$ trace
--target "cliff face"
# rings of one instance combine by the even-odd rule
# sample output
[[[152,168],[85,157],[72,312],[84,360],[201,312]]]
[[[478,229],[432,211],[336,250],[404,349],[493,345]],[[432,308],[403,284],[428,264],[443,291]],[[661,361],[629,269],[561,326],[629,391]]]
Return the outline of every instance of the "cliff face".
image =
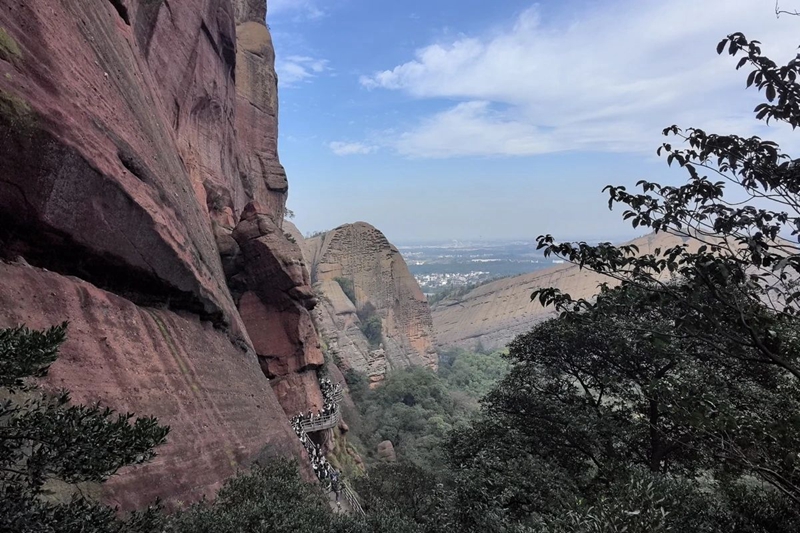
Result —
[[[323,302],[319,310],[319,317],[334,350],[338,352],[344,366],[367,373],[374,384],[381,381],[388,369],[414,365],[436,368],[437,355],[433,346],[433,328],[429,309],[425,298],[399,252],[380,231],[363,222],[341,226],[320,236],[305,240],[303,247],[312,273],[312,278]],[[369,303],[373,305],[382,322],[383,338],[382,347],[370,347],[360,328],[361,322],[357,314]],[[346,295],[336,278],[342,278],[352,281],[355,302]]]
[[[501,349],[517,335],[529,331],[534,324],[554,316],[552,307],[544,308],[537,302],[532,302],[529,295],[538,288],[555,287],[577,298],[590,298],[597,293],[599,284],[607,282],[613,287],[616,281],[600,274],[580,269],[572,264],[562,264],[551,268],[519,276],[499,280],[483,285],[456,299],[446,299],[433,306],[432,314],[437,344],[441,346],[456,346],[474,348],[479,344],[488,349]],[[656,248],[666,248],[680,244],[683,240],[671,235],[661,233],[642,237],[630,242],[638,247],[641,253],[650,253]],[[697,241],[689,241],[690,246],[698,247]]]
[[[282,228],[287,181],[277,156],[277,82],[264,0],[88,0],[73,3],[40,0],[0,0],[0,259],[0,328],[22,323],[39,328],[70,319],[69,339],[51,373],[49,384],[73,390],[76,401],[99,400],[116,409],[155,416],[173,428],[157,462],[127,471],[106,485],[107,498],[128,509],[156,497],[188,501],[213,492],[227,476],[259,455],[266,446],[284,453],[301,453],[284,413],[308,408],[321,401],[313,370],[323,362],[309,311],[316,305],[299,246],[286,238]]]

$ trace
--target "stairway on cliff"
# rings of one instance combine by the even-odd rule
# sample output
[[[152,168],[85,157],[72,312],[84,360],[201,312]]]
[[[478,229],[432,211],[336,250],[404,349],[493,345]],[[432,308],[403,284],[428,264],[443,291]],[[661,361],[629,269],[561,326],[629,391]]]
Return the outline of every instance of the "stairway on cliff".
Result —
[[[356,495],[341,472],[332,467],[323,454],[319,445],[314,442],[309,434],[318,432],[331,430],[337,426],[341,419],[341,404],[343,397],[343,388],[341,384],[334,384],[328,379],[324,379],[319,382],[319,387],[323,394],[324,402],[323,410],[316,413],[298,414],[291,418],[292,426],[305,449],[311,462],[313,470],[328,492],[332,508],[345,512],[353,512],[361,515],[365,514]],[[339,497],[344,495],[344,503]]]

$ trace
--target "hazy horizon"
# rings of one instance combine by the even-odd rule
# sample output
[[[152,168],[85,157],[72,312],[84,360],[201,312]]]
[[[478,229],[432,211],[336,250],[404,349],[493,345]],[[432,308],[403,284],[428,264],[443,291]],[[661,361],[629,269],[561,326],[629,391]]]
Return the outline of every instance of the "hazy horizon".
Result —
[[[399,248],[421,246],[450,245],[457,243],[464,245],[496,244],[500,245],[525,242],[535,244],[537,237],[542,233],[538,233],[527,236],[508,237],[502,236],[493,238],[485,237],[452,237],[432,238],[424,237],[418,238],[392,239],[388,234],[387,237],[391,243]],[[631,234],[592,234],[578,235],[560,234],[556,235],[559,240],[572,242],[581,241],[592,243],[603,242],[622,243],[646,235],[640,231],[632,230]],[[330,231],[344,224],[340,224],[333,227],[313,232],[304,231],[298,227],[303,235],[308,235],[318,232],[325,232]],[[352,223],[357,221],[343,223],[345,224]]]

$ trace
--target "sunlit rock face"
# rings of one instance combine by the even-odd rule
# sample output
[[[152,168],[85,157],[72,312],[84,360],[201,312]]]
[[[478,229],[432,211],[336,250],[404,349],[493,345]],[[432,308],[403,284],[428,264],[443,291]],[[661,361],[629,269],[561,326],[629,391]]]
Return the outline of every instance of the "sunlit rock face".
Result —
[[[324,234],[303,241],[303,246],[315,286],[321,296],[318,314],[326,332],[331,348],[337,352],[345,368],[353,368],[367,374],[373,386],[381,382],[388,370],[412,365],[436,368],[438,357],[433,345],[433,330],[431,316],[426,299],[399,252],[378,229],[362,222],[341,226]],[[373,305],[382,323],[383,337],[381,345],[370,347],[360,328],[361,323],[357,313],[369,303]],[[345,294],[336,278],[352,280],[355,302]]]
[[[323,360],[310,314],[315,302],[301,250],[281,229],[288,184],[277,154],[277,80],[264,0],[88,0],[73,3],[43,0],[0,0],[0,30],[5,46],[0,46],[0,258],[0,327],[24,323],[37,328],[70,319],[69,339],[49,378],[49,385],[71,389],[77,401],[99,400],[116,409],[155,416],[173,429],[155,464],[127,470],[105,486],[107,499],[128,509],[157,497],[187,502],[213,493],[227,477],[268,449],[286,454],[301,454],[282,407],[293,410],[319,404],[319,389],[311,375]]]

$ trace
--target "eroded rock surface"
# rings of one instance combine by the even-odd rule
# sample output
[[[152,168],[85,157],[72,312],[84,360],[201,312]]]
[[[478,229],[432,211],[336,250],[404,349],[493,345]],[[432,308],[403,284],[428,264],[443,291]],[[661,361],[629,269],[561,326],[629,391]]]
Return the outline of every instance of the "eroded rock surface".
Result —
[[[186,502],[213,495],[226,478],[249,465],[266,447],[285,455],[300,455],[300,447],[271,388],[253,356],[232,345],[225,334],[192,314],[142,307],[81,280],[31,267],[0,262],[0,328],[24,323],[33,328],[45,328],[69,318],[68,336],[57,361],[52,367],[45,385],[54,389],[67,388],[76,402],[86,403],[101,402],[124,412],[155,415],[171,428],[167,444],[158,449],[158,457],[150,463],[127,469],[103,485],[108,502],[130,509],[152,503],[156,497]]]
[[[13,47],[0,49],[0,259],[24,261],[33,267],[5,264],[0,279],[0,327],[22,322],[36,328],[67,320],[74,322],[62,358],[53,369],[52,382],[74,391],[77,400],[97,399],[116,409],[155,416],[174,429],[156,464],[128,471],[106,486],[108,498],[128,509],[156,496],[187,502],[212,492],[235,470],[269,446],[285,453],[300,453],[267,377],[271,377],[281,403],[287,410],[314,405],[320,395],[316,381],[308,378],[323,361],[309,311],[316,305],[300,248],[281,229],[288,184],[277,154],[277,84],[271,38],[265,22],[266,0],[88,0],[61,2],[46,0],[0,0],[0,30]],[[47,301],[50,293],[60,305]]]
[[[304,241],[303,246],[314,284],[322,300],[318,316],[326,332],[332,351],[337,353],[345,368],[353,368],[368,374],[373,385],[381,381],[389,369],[414,365],[435,368],[437,364],[437,355],[433,345],[433,332],[430,312],[425,298],[399,252],[380,231],[366,223],[358,222],[341,226],[324,234]],[[370,346],[360,328],[361,322],[357,313],[370,303],[382,321],[383,341],[380,346]],[[353,282],[355,302],[345,294],[336,278],[344,278]]]
[[[607,282],[611,287],[616,284],[614,279],[569,264],[563,264],[528,274],[498,280],[481,286],[456,299],[446,299],[433,306],[432,313],[438,346],[457,346],[472,348],[480,345],[488,349],[501,349],[517,335],[528,331],[538,322],[554,316],[553,308],[544,308],[537,302],[532,302],[530,296],[533,291],[540,288],[555,287],[575,298],[590,298],[598,292],[600,283]],[[680,238],[663,233],[642,237],[630,242],[638,247],[641,253],[650,253],[656,248],[666,249],[684,242]],[[689,241],[690,246],[697,246],[697,241]]]

